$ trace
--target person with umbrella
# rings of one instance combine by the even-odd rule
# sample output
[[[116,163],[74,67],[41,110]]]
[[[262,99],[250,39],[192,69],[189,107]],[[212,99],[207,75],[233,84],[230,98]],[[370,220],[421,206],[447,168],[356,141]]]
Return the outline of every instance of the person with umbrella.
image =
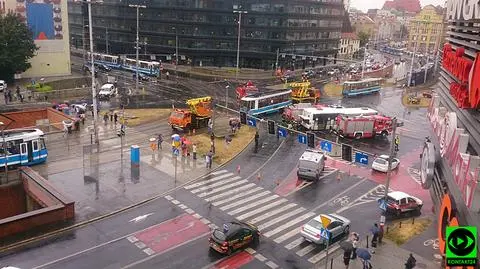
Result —
[[[352,240],[351,242],[349,238],[348,240],[340,242],[340,246],[344,251],[343,258],[344,264],[346,267],[344,268],[348,269],[352,253],[353,247]]]
[[[362,259],[363,269],[371,269],[372,267],[371,263],[370,262],[371,256],[370,252],[366,249],[362,248],[358,248],[360,249],[357,249],[357,256]]]

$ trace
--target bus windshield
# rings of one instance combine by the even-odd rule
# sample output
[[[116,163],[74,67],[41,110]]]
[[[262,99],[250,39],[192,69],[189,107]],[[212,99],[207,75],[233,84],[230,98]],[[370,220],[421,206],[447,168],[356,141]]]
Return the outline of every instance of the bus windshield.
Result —
[[[247,110],[254,109],[254,101],[248,101],[242,100],[241,102],[241,106],[240,106],[243,110]]]

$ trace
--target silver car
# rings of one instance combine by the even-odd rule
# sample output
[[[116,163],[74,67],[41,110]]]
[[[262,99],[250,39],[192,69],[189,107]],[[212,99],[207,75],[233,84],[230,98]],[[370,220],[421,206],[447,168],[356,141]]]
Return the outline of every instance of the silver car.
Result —
[[[351,221],[346,218],[336,214],[322,214],[317,216],[312,219],[302,227],[301,234],[306,241],[312,242],[316,244],[326,244],[326,240],[321,236],[322,230],[327,230],[330,235],[330,241],[331,241],[340,236],[348,235],[349,233]]]

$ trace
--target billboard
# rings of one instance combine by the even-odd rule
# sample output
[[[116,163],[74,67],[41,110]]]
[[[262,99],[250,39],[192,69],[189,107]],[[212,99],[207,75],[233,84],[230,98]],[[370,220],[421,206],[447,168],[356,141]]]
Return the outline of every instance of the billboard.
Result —
[[[18,2],[17,0],[16,11],[28,25],[32,32],[34,40],[59,40],[63,39],[62,10],[62,0],[23,0]]]

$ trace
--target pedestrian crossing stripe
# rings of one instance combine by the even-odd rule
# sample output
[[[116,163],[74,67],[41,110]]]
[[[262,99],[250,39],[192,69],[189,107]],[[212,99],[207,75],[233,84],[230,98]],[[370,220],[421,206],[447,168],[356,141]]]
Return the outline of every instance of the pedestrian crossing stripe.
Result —
[[[270,238],[276,243],[283,244],[286,249],[295,249],[295,253],[300,257],[306,256],[322,247],[314,244],[301,245],[304,241],[300,234],[301,229],[300,225],[308,219],[312,217],[316,214],[294,203],[290,202],[285,198],[273,193],[229,171],[224,169],[211,173],[199,181],[189,184],[183,188],[187,190],[199,197],[210,203],[229,215],[234,216],[236,219],[256,225],[265,237]],[[326,172],[331,171],[326,167]]]

